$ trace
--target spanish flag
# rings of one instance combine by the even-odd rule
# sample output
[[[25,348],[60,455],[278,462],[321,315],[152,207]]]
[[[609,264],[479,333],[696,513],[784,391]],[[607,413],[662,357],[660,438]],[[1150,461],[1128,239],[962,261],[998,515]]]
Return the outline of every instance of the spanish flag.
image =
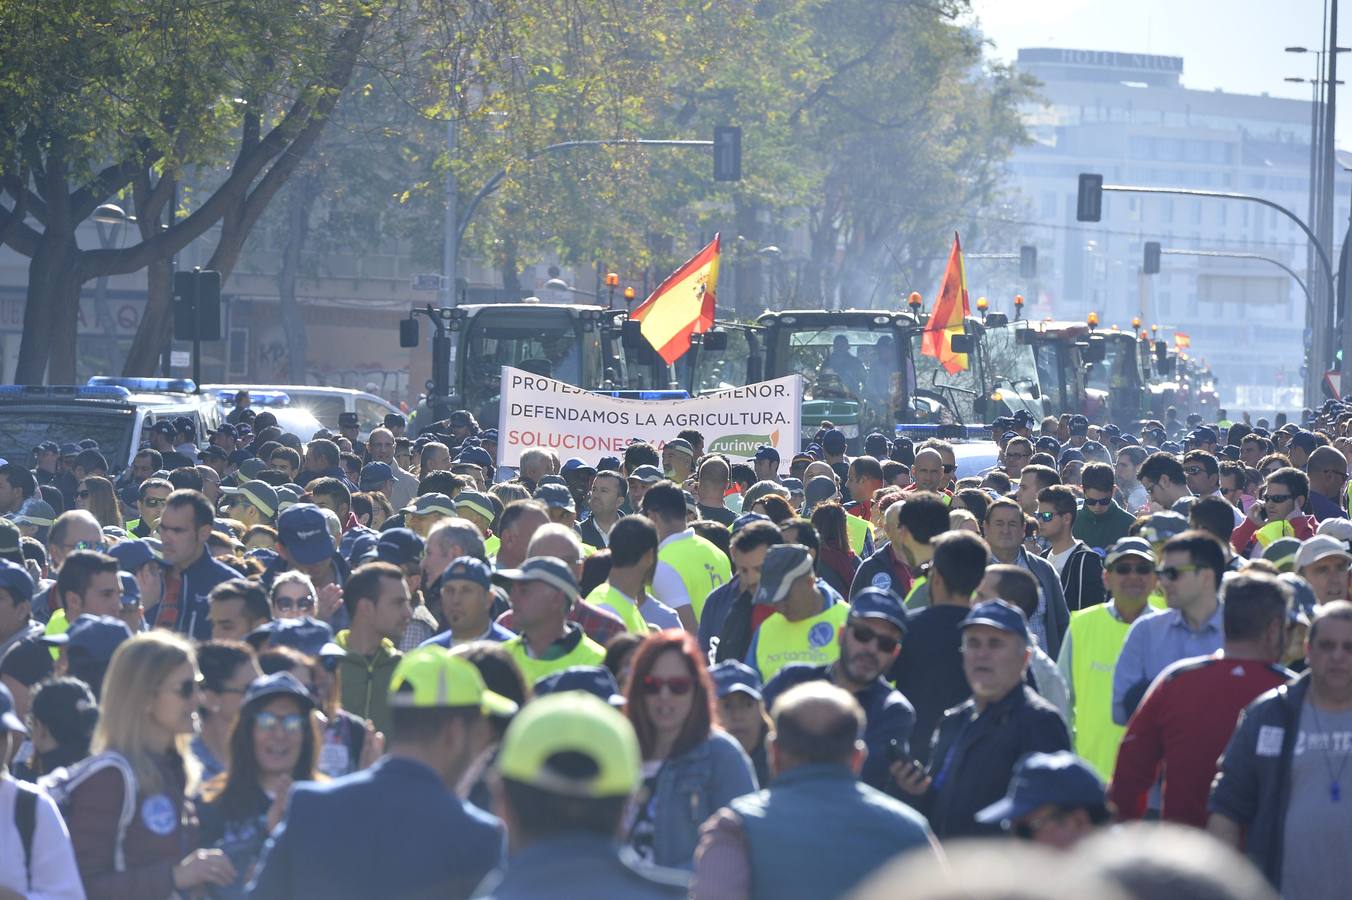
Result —
[[[642,304],[629,315],[632,320],[641,322],[641,333],[668,364],[673,364],[690,348],[690,334],[706,332],[714,323],[720,244],[720,237],[716,233],[712,242],[663,281]]]
[[[1174,341],[1176,349],[1189,349],[1191,345],[1190,334],[1175,331],[1174,336]]]
[[[962,334],[964,329],[964,319],[971,313],[959,237],[955,231],[954,241],[940,290],[923,333],[922,354],[936,358],[950,375],[969,368],[968,355],[953,353],[950,347],[950,337],[955,334]]]

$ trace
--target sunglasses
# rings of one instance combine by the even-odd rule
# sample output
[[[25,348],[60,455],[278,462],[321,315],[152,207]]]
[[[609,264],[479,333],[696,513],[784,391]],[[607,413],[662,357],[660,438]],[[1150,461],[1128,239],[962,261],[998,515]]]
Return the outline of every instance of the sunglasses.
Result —
[[[1194,572],[1198,571],[1201,567],[1197,565],[1188,564],[1179,566],[1168,566],[1156,568],[1155,571],[1157,576],[1167,581],[1171,582],[1176,580],[1184,573]]]
[[[658,695],[665,687],[673,696],[683,696],[691,691],[693,687],[693,679],[688,676],[677,676],[665,679],[651,675],[644,678],[642,684],[644,692],[651,695]]]
[[[199,674],[193,678],[185,680],[171,690],[184,700],[190,699],[202,688],[204,681],[203,677]]]
[[[1203,467],[1197,466],[1183,468],[1186,476],[1196,476],[1201,474],[1205,471]]]
[[[1265,502],[1276,504],[1279,504],[1287,502],[1291,500],[1294,495],[1288,494],[1268,494],[1263,498]]]
[[[280,726],[286,735],[294,736],[300,734],[305,720],[302,715],[293,713],[280,716],[266,711],[261,711],[255,715],[255,723],[258,728],[265,731],[271,731],[276,729]]]
[[[1040,511],[1035,514],[1038,521],[1045,522],[1049,522],[1053,520],[1057,514],[1055,511]]]
[[[1135,565],[1124,564],[1112,566],[1112,572],[1119,576],[1135,575],[1144,576],[1149,575],[1155,572],[1155,567],[1147,562]]]
[[[853,637],[857,642],[864,644],[874,643],[882,654],[891,654],[900,644],[899,640],[881,634],[863,625],[856,624],[852,626],[850,630]]]
[[[102,541],[95,542],[83,541],[79,541],[72,545],[71,549],[76,551],[83,550],[100,550],[104,549],[105,545]]]
[[[166,498],[155,498],[149,497],[139,501],[139,506],[150,508],[159,508],[165,506],[166,502]]]
[[[1106,507],[1112,503],[1112,497],[1106,497],[1097,499],[1085,497],[1083,502],[1085,506],[1090,506],[1097,507],[1102,506]]]
[[[280,611],[304,610],[314,608],[315,603],[314,598],[307,594],[302,597],[289,597],[280,595],[274,598],[274,606]]]

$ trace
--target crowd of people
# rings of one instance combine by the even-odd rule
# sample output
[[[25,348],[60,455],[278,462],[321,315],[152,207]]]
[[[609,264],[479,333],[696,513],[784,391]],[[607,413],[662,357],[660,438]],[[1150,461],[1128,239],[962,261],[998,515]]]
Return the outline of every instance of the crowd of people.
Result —
[[[1352,520],[1348,514],[1352,409],[1332,401],[1294,423],[1188,417],[1094,426],[1084,416],[997,418],[991,430],[999,455],[989,470],[960,475],[954,445],[871,433],[852,457],[845,434],[827,424],[791,459],[765,445],[747,463],[707,452],[697,430],[591,461],[529,448],[512,469],[498,467],[498,435],[461,410],[410,439],[398,414],[363,436],[353,415],[304,443],[241,395],[227,423],[201,441],[179,422],[159,422],[126,470],[114,471],[95,441],[34,446],[31,459],[0,462],[0,898],[586,897],[800,898],[914,896],[1333,898],[1352,877],[1352,796],[1341,798],[1352,742]]]

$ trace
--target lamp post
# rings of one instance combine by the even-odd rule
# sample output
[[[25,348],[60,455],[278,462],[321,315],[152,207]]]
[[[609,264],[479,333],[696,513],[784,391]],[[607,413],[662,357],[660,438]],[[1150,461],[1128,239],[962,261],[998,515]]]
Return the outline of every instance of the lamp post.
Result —
[[[100,248],[105,250],[111,248],[116,237],[120,246],[122,234],[122,226],[136,223],[136,217],[128,215],[119,205],[106,203],[97,207],[92,216],[100,242]],[[107,309],[108,276],[104,274],[97,277],[94,298],[96,322],[101,330],[112,338],[115,334],[115,323]]]

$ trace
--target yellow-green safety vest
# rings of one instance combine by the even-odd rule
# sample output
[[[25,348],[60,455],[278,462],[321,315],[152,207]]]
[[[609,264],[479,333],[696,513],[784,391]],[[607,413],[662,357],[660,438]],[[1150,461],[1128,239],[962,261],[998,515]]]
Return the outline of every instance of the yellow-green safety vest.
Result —
[[[1294,528],[1288,520],[1283,519],[1269,522],[1256,531],[1255,537],[1260,547],[1265,549],[1275,541],[1282,538],[1295,536]]]
[[[58,609],[52,612],[44,631],[44,636],[63,634],[69,630],[70,625],[64,609]],[[51,646],[50,652],[54,661],[59,658],[59,646]],[[55,590],[54,584],[51,590]]]
[[[685,586],[696,621],[700,618],[705,601],[712,591],[731,580],[731,565],[728,557],[716,545],[697,535],[690,535],[661,547],[659,551],[659,561],[667,563],[679,574]]]
[[[862,557],[865,551],[865,542],[870,533],[871,527],[869,522],[855,515],[846,514],[848,538],[851,549],[858,555]]]
[[[592,605],[612,611],[623,620],[628,631],[640,635],[647,635],[649,631],[646,621],[635,604],[608,582],[602,582],[584,599]]]
[[[484,543],[486,556],[490,558],[495,557],[499,550],[500,546],[500,538],[495,534],[485,539]]]
[[[834,604],[821,613],[797,622],[790,622],[781,613],[775,612],[760,625],[757,639],[756,665],[766,683],[785,666],[794,663],[821,665],[832,663],[840,656],[839,630],[848,618],[849,606],[845,604]]]
[[[533,657],[527,652],[524,635],[519,635],[501,645],[517,663],[530,686],[538,680],[557,671],[575,666],[599,666],[604,664],[605,652],[603,648],[584,634],[578,644],[568,654],[552,659],[541,659]]]
[[[927,583],[927,575],[920,575],[914,579],[913,584],[906,596],[904,602],[904,606],[908,609],[922,608],[928,604],[919,602],[921,598],[918,593],[921,587]],[[923,599],[928,600],[928,592],[926,592]]]

